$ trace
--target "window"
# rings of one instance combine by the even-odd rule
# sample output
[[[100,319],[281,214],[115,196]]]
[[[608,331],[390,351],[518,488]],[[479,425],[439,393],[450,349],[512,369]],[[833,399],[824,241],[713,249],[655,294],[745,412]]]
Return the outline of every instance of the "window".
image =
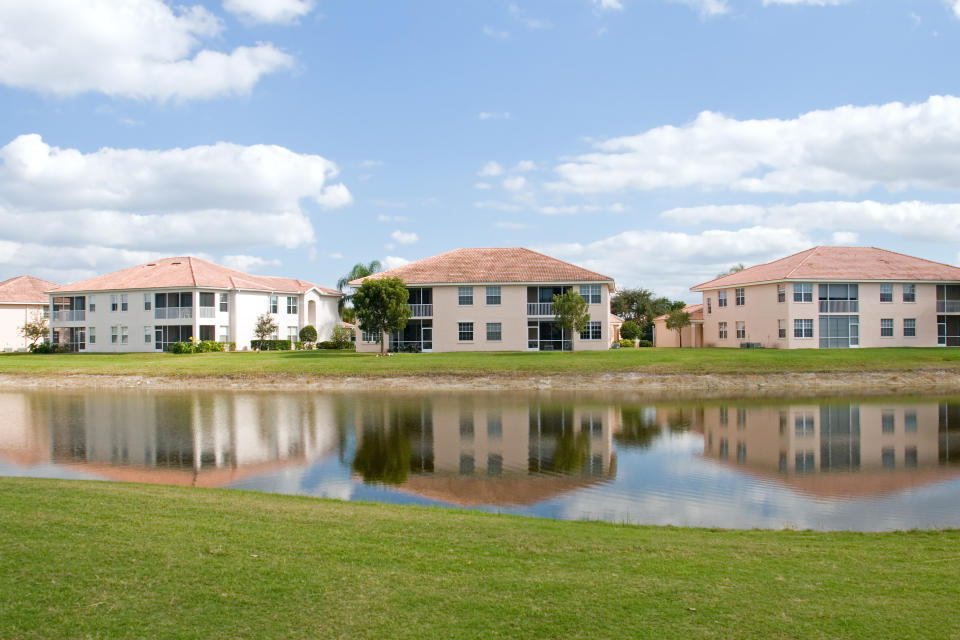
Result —
[[[720,459],[727,459],[729,454],[729,444],[727,439],[721,437],[719,444],[718,451],[718,455]]]
[[[795,455],[795,465],[796,471],[800,473],[812,471],[814,470],[814,452],[810,451],[803,452],[797,452]]]
[[[738,440],[737,447],[737,460],[738,464],[746,463],[746,444]]]
[[[857,284],[820,284],[818,288],[819,306],[820,313],[844,313],[857,312],[859,308],[858,295],[859,297],[859,288]]]
[[[472,411],[462,411],[460,415],[459,423],[460,439],[463,441],[472,441],[474,438],[474,419]]]
[[[219,310],[222,312],[228,312],[229,309],[228,304],[228,293],[220,293],[219,298]]]
[[[150,326],[144,326],[144,344],[150,344],[152,340],[153,328]]]
[[[129,339],[128,326],[120,326],[120,338],[121,344],[128,344]]]
[[[215,326],[211,325],[200,325],[198,329],[199,329],[199,334],[198,338],[202,341],[213,341],[215,338]]]
[[[812,283],[795,283],[793,286],[793,302],[812,302]]]
[[[745,322],[739,320],[736,324],[736,339],[745,339],[746,335],[745,326]]]
[[[736,422],[738,427],[745,427],[747,414],[746,408],[738,407],[736,415]]]
[[[725,341],[728,337],[728,331],[727,322],[718,322],[718,338]]]
[[[486,286],[486,305],[501,305],[501,286],[498,285],[494,286]]]
[[[916,411],[906,411],[904,418],[904,430],[908,433],[912,433],[917,431],[917,415]]]
[[[880,284],[880,303],[889,303],[893,301],[893,284]]]
[[[91,312],[95,312],[96,310],[96,297],[91,295],[88,299],[89,303],[89,311]]]
[[[229,342],[229,326],[220,326],[218,332],[218,341],[224,343]]]
[[[903,319],[903,333],[904,337],[916,337],[916,319],[911,318]]]
[[[215,294],[212,292],[200,292],[198,298],[199,306],[203,308],[213,308],[215,305]]]
[[[917,447],[905,447],[904,454],[904,466],[907,467],[913,468],[917,467],[918,458],[917,453]]]
[[[488,454],[487,461],[487,474],[493,476],[498,476],[502,475],[503,465],[503,456],[499,454]]]
[[[726,426],[728,423],[728,408],[722,405],[719,409],[719,422],[721,426]]]
[[[794,319],[794,338],[813,338],[813,319]]]
[[[297,327],[287,327],[287,339],[291,341],[291,342],[295,342],[299,340],[299,333]]]
[[[880,337],[893,337],[894,333],[894,320],[890,318],[880,319]]]
[[[881,452],[882,463],[882,467],[891,469],[895,467],[895,450],[892,448],[884,448]]]
[[[892,434],[895,430],[895,415],[893,410],[883,410],[881,416],[881,421],[882,433],[887,434]]]
[[[602,340],[602,326],[600,321],[588,321],[586,327],[585,331],[580,333],[580,340]]]
[[[799,437],[805,437],[814,435],[814,418],[813,414],[806,413],[795,416],[795,435]]]
[[[502,417],[500,413],[490,412],[487,416],[487,438],[493,440],[498,440],[502,438]]]
[[[902,301],[906,303],[912,303],[916,302],[916,284],[902,284]]]
[[[118,343],[119,337],[119,326],[111,326],[111,343],[114,344]]]
[[[718,294],[718,308],[722,308],[727,306],[727,291],[718,291],[717,296]]]
[[[467,286],[459,286],[458,289],[458,305],[464,306],[468,306],[473,304],[473,287]]]
[[[744,288],[735,288],[735,302],[736,306],[745,306],[745,292]]]
[[[372,331],[362,330],[361,333],[361,341],[364,343],[379,343],[380,339],[380,331],[376,330]]]
[[[777,303],[784,303],[786,299],[786,288],[785,284],[778,284],[777,287]]]
[[[152,307],[152,303],[151,294],[145,293],[143,296],[143,311],[151,311]]]
[[[471,455],[461,454],[460,459],[459,470],[461,475],[473,475],[474,471],[474,457]]]
[[[118,296],[113,293],[110,297],[110,308],[111,312],[117,312],[119,307],[118,300]]]
[[[473,322],[458,322],[458,341],[465,342],[473,341]]]
[[[294,315],[298,314],[298,298],[295,296],[287,296],[286,301],[286,313],[289,315]]]
[[[270,295],[269,300],[269,313],[274,314],[278,314],[278,296],[274,295]]]
[[[185,342],[190,340],[193,336],[193,325],[166,325],[164,326],[156,326],[154,332],[155,337],[154,342],[154,348],[157,350],[165,350],[172,344],[176,342]]]
[[[496,322],[498,323],[486,323],[486,339],[489,341],[502,341],[502,323]]]
[[[706,300],[706,305],[707,313],[708,315],[712,313],[712,299],[708,297]]]
[[[778,338],[782,339],[786,338],[786,332],[787,334],[786,325],[786,320],[780,319],[778,322]]]
[[[600,285],[581,285],[579,289],[580,290],[580,294],[588,304],[601,304],[601,289]]]
[[[88,327],[88,341],[91,345],[96,343],[96,327]]]

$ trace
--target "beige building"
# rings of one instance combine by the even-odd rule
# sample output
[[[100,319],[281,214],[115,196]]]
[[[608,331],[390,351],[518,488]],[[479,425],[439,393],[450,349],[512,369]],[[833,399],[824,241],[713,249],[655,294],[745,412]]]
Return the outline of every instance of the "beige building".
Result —
[[[658,316],[654,321],[654,347],[703,347],[703,304],[698,304],[684,306],[683,311],[690,315],[690,325],[682,329],[679,333],[675,330],[666,328],[667,315]]]
[[[439,352],[460,351],[526,351],[607,350],[614,339],[616,322],[610,312],[610,296],[614,291],[614,279],[524,248],[471,248],[455,250],[372,275],[367,278],[400,277],[407,286],[412,317],[404,330],[389,336],[389,348]],[[571,289],[581,294],[589,304],[590,319],[585,332],[571,335],[556,325],[552,297]],[[379,334],[360,330],[356,350],[370,352],[379,351]],[[366,278],[349,282],[351,287],[358,288]]]
[[[960,346],[960,268],[871,247],[817,247],[770,263],[754,266],[691,288],[703,296],[703,346],[734,347],[745,345],[773,348],[836,348],[913,346],[917,347]]]
[[[56,287],[54,283],[30,276],[24,275],[0,282],[0,351],[18,351],[27,349],[30,343],[19,331],[26,322],[36,316],[49,316],[49,308],[47,291]]]

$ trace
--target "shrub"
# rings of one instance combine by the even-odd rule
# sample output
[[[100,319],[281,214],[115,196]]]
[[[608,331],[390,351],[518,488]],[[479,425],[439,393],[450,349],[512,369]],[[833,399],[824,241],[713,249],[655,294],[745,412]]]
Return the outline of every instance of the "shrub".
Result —
[[[43,342],[38,344],[31,344],[28,348],[31,353],[42,354],[49,354],[57,352],[56,349],[57,345],[53,345],[48,342]]]
[[[343,326],[336,326],[332,332],[332,342],[338,345],[338,348],[347,348],[352,342],[354,335],[352,330]]]
[[[291,341],[287,339],[282,340],[251,340],[251,348],[262,350],[291,350]]]
[[[305,325],[299,332],[299,337],[301,342],[306,343],[312,343],[317,341],[317,332],[315,328],[311,325]]]
[[[652,347],[654,346],[652,341],[643,339],[639,339],[637,343],[638,348],[639,347]]]
[[[349,342],[345,344],[335,342],[331,340],[329,341],[323,341],[316,344],[316,348],[319,350],[351,350],[355,351],[355,345]]]
[[[641,330],[639,325],[636,322],[628,321],[623,323],[620,329],[620,335],[622,339],[634,340],[641,337]]]
[[[635,346],[634,340],[624,339],[617,341],[621,348],[631,348]]]
[[[169,345],[167,349],[170,352],[176,354],[189,354],[195,352],[195,348],[193,344],[189,342],[176,342]]]
[[[199,352],[224,352],[224,347],[222,343],[211,340],[205,340],[198,343],[196,349]]]
[[[415,343],[404,345],[394,350],[395,352],[400,353],[420,353],[421,349],[420,344]]]

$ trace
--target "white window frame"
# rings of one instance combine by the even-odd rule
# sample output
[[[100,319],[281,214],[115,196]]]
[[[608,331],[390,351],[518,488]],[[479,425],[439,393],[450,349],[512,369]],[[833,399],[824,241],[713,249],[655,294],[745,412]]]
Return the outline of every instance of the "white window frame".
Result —
[[[272,314],[278,314],[278,296],[270,294],[269,298],[268,307],[268,312]]]
[[[110,294],[110,312],[117,312],[119,309],[119,302],[118,295],[114,294]]]
[[[786,339],[787,335],[787,326],[786,328],[787,323],[786,319],[778,319],[778,339]]]
[[[588,341],[595,341],[602,340],[602,323],[599,321],[588,321],[585,331],[579,334],[581,340]]]
[[[287,339],[291,341],[291,343],[299,341],[299,331],[297,327],[287,326]]]
[[[893,302],[893,284],[887,283],[881,283],[880,286],[880,295],[879,302],[885,304]]]
[[[458,322],[458,342],[473,342],[475,337],[474,324],[471,320],[466,322]],[[469,335],[469,337],[465,336]]]
[[[786,284],[777,284],[777,303],[786,303]]]
[[[485,301],[486,305],[495,306],[502,304],[502,290],[500,285],[490,285],[486,286],[485,297]]]
[[[219,312],[228,312],[229,310],[228,293],[223,292],[219,294]]]
[[[735,326],[736,330],[736,339],[741,340],[746,339],[746,332],[745,321],[737,321]]]
[[[894,338],[894,318],[880,318],[880,338]],[[885,334],[888,330],[889,333]]]
[[[229,325],[220,325],[218,328],[218,341],[222,343],[229,342]]]
[[[812,295],[813,291],[813,283],[793,283],[793,302],[798,303],[812,303],[813,299]]]
[[[580,294],[588,304],[601,304],[602,298],[600,285],[580,285],[579,290]]]
[[[902,286],[902,302],[910,304],[911,303],[916,303],[916,284],[908,283],[903,283]],[[907,290],[908,286],[910,289],[909,300]]]
[[[473,286],[458,286],[458,306],[473,306]]]
[[[287,315],[298,315],[298,298],[295,296],[286,296],[286,311]]]
[[[96,327],[88,327],[87,334],[87,340],[88,344],[96,344]]]
[[[735,288],[735,306],[745,306],[745,287]]]
[[[361,328],[361,342],[367,344],[376,344],[380,342],[380,330],[368,331]]]
[[[152,294],[148,293],[143,293],[144,300],[144,304],[143,311],[152,311]]]
[[[727,307],[727,293],[724,289],[717,292],[718,298],[718,308],[722,308]]]
[[[712,298],[708,297],[706,299],[706,307],[707,313],[708,315],[712,314]]]
[[[144,344],[152,344],[153,326],[144,326]]]
[[[718,322],[718,339],[723,340],[728,339],[728,322]]]
[[[916,337],[916,318],[904,318],[903,321],[903,337]]]
[[[814,338],[813,331],[814,322],[813,319],[794,319],[794,338],[801,339],[810,339]]]
[[[111,326],[111,344],[117,344],[119,341],[119,326]]]
[[[502,341],[502,322],[488,322],[486,325],[486,341],[497,342]]]

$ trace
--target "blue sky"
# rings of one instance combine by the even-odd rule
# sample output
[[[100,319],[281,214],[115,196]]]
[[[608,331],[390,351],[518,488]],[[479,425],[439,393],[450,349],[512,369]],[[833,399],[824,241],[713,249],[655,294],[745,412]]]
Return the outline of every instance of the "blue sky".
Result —
[[[0,7],[0,278],[29,273],[63,283],[168,255],[196,254],[249,272],[294,276],[330,286],[355,262],[379,259],[391,266],[463,246],[528,246],[603,272],[623,286],[643,286],[679,298],[694,299],[686,289],[736,262],[756,264],[818,244],[870,244],[953,264],[960,264],[960,101],[955,68],[960,34],[960,3],[943,0],[446,0],[229,0],[166,5],[162,0],[38,0]]]

